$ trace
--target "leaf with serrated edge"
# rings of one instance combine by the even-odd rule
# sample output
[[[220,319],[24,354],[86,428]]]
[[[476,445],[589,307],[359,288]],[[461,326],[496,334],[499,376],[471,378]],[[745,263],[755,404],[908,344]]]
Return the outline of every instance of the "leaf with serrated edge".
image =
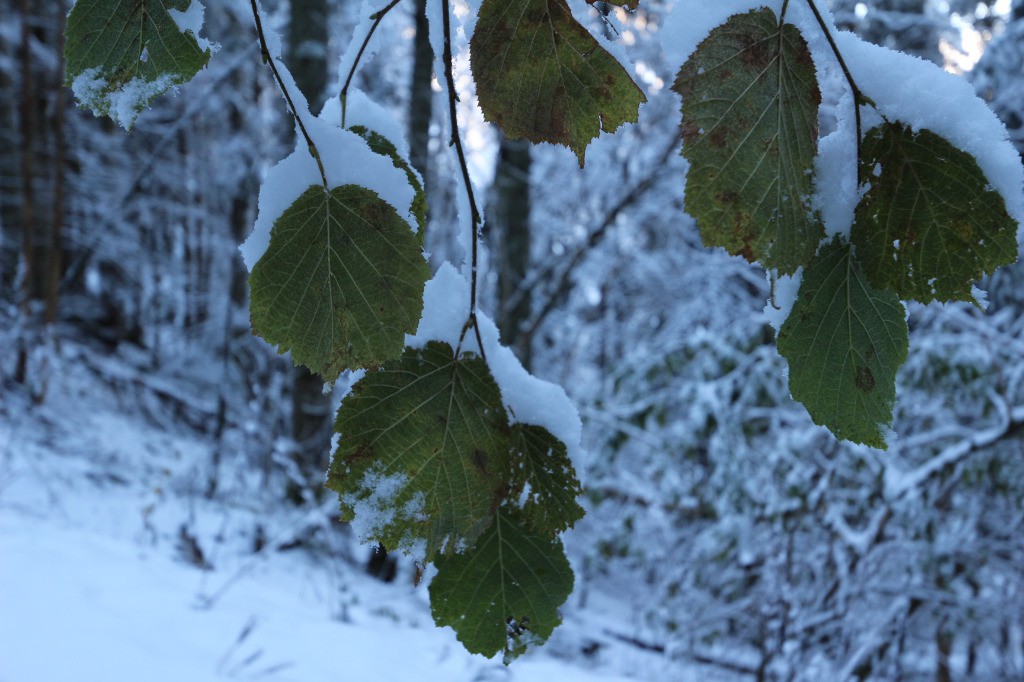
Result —
[[[419,243],[406,221],[373,191],[352,184],[325,191],[322,186],[313,185],[274,222],[267,251],[254,266],[250,277],[252,325],[254,332],[278,347],[279,352],[291,351],[293,360],[333,382],[343,370],[377,366],[402,354],[405,334],[415,332],[421,313],[423,289],[430,274]]]
[[[863,141],[861,175],[871,186],[857,207],[851,239],[872,285],[892,289],[902,298],[923,302],[959,300],[973,301],[972,284],[984,275],[1017,260],[1016,223],[1007,213],[1003,199],[989,184],[974,158],[927,129],[916,132],[899,123],[885,123],[869,131]]]
[[[67,20],[65,56],[66,60],[66,85],[72,87],[81,102],[99,115],[109,115],[127,129],[131,128],[139,112],[158,96],[173,86],[188,82],[207,64],[211,50],[202,48],[191,31],[183,33],[169,11],[186,11],[192,0],[136,0],[132,2],[114,2],[110,0],[77,0]]]
[[[526,524],[532,532],[551,537],[571,526],[584,515],[584,511],[576,501],[582,490],[564,444],[543,427],[525,424],[513,424],[512,429],[511,486],[509,497],[520,502]]]
[[[495,509],[507,492],[506,474],[510,441],[506,414],[498,388],[482,358],[465,354],[456,359],[450,344],[430,341],[423,349],[408,348],[401,357],[366,375],[342,403],[334,428],[341,436],[329,473],[328,486],[340,494],[343,520],[357,519],[366,530],[362,539],[383,543],[387,548],[408,551],[429,562],[439,551],[469,546],[489,524]]]
[[[417,234],[421,245],[424,241],[426,226],[427,205],[426,196],[419,177],[405,158],[400,155],[395,145],[384,136],[363,126],[352,126],[350,130],[364,139],[374,153],[389,157],[395,167],[404,172],[414,192],[414,197],[410,211],[416,220],[418,228]]]
[[[696,219],[705,246],[723,246],[728,252],[788,274],[810,261],[824,233],[824,226],[811,207],[813,162],[817,148],[820,95],[811,55],[798,29],[788,23],[781,26],[773,11],[765,8],[734,16],[711,32],[681,69],[673,89],[682,96],[683,154],[690,162],[685,191],[686,210]]]
[[[437,572],[429,587],[432,613],[438,626],[450,625],[469,652],[491,656],[503,650],[506,664],[525,651],[528,646],[542,644],[561,621],[558,610],[573,589],[573,574],[560,540],[527,531],[519,511],[501,507],[496,513],[493,522],[472,548],[463,553],[439,558],[436,562]]]
[[[897,371],[907,357],[909,341],[903,306],[894,292],[872,288],[852,253],[850,245],[837,238],[823,248],[804,273],[797,299],[778,336],[778,352],[788,360],[790,389],[794,398],[804,404],[815,423],[828,427],[836,437],[885,449],[885,427],[892,424],[892,410],[896,397],[895,380]]]
[[[637,122],[639,106],[647,99],[621,65],[575,20],[565,0],[483,0],[471,42],[470,59],[480,105],[486,120],[497,123],[509,138],[561,144],[570,147],[576,154],[582,167],[587,145],[603,131],[612,132],[624,122]]]

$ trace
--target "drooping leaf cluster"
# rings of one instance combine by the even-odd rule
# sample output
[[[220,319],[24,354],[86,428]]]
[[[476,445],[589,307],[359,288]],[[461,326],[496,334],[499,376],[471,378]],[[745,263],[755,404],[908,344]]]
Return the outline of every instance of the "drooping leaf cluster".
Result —
[[[705,246],[719,246],[784,276],[803,268],[803,278],[793,310],[779,331],[778,348],[789,363],[792,396],[803,403],[816,423],[827,426],[837,437],[883,448],[896,397],[896,372],[906,359],[909,337],[900,300],[932,301],[971,300],[974,281],[1017,259],[1016,224],[973,158],[930,130],[914,130],[904,122],[886,120],[866,133],[856,161],[867,191],[860,201],[849,238],[825,239],[826,228],[812,201],[816,188],[814,161],[817,147],[820,94],[813,59],[800,30],[770,9],[764,8],[733,16],[710,33],[680,70],[674,88],[683,98],[683,154],[691,164],[686,187],[686,207],[696,218]]]
[[[327,484],[340,495],[342,517],[356,524],[363,538],[437,566],[430,592],[435,621],[452,627],[469,651],[511,659],[548,637],[560,621],[559,608],[572,590],[573,578],[559,535],[583,515],[568,446],[543,426],[519,422],[484,355],[475,303],[476,260],[472,264],[474,292],[458,345],[431,339],[406,345],[420,325],[429,270],[423,247],[427,206],[422,184],[395,142],[367,126],[353,126],[358,142],[409,183],[412,205],[397,207],[368,186],[331,182],[297,107],[261,34],[262,46],[324,179],[299,194],[273,221],[267,248],[250,273],[253,332],[330,382],[347,370],[367,370],[342,403],[334,425],[340,436]],[[685,200],[706,246],[718,246],[781,275],[802,274],[799,293],[778,335],[778,350],[790,362],[790,393],[838,437],[883,448],[896,397],[895,381],[910,345],[902,301],[971,300],[974,281],[1016,258],[1016,223],[974,159],[931,130],[915,129],[912,121],[883,121],[857,140],[855,159],[864,189],[849,236],[828,232],[815,199],[824,193],[817,172],[821,87],[806,35],[768,7],[733,16],[707,36],[678,72],[673,89],[682,97],[682,153],[690,164]],[[586,149],[600,134],[637,120],[646,97],[622,65],[575,17],[566,0],[482,0],[470,44],[470,65],[483,115],[509,137],[565,145],[583,165]],[[155,96],[192,78],[211,54],[181,21],[196,0],[146,0],[127,4],[109,0],[79,0],[68,20],[68,81],[84,104],[129,126]],[[471,329],[480,344],[474,352],[461,347]],[[638,0],[613,0],[612,5],[632,11]]]

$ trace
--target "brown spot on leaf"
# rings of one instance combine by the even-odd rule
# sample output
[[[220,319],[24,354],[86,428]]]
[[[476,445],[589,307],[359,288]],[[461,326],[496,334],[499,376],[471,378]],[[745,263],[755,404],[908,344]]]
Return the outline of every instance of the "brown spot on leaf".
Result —
[[[855,384],[858,389],[866,393],[873,391],[875,384],[875,380],[870,369],[864,366],[857,366],[855,369]]]

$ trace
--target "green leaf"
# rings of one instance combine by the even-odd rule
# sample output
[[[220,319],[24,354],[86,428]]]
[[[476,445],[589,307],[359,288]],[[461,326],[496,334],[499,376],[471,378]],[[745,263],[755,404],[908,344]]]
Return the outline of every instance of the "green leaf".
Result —
[[[508,137],[538,142],[552,142],[570,147],[583,165],[586,146],[603,131],[613,131],[623,123],[638,121],[638,107],[647,99],[618,61],[602,48],[589,32],[575,20],[565,0],[483,0],[471,42],[470,59],[480,105],[486,120],[497,123]]]
[[[723,246],[728,252],[788,274],[810,261],[825,231],[822,222],[811,208],[813,160],[816,154],[818,134],[817,118],[820,95],[813,63],[806,43],[795,26],[780,23],[771,9],[765,8],[734,16],[711,32],[681,69],[672,89],[682,96],[684,155],[691,163],[686,182],[686,209],[697,221],[705,246]]]
[[[560,541],[527,530],[519,512],[502,507],[498,509],[492,524],[468,552],[439,558],[436,562],[437,572],[429,587],[431,606],[435,621],[439,626],[450,625],[455,631],[458,638],[470,652],[491,656],[503,650],[506,665],[530,646],[543,643],[561,621],[558,610],[573,589],[573,574]]]
[[[522,503],[523,517],[531,532],[550,537],[571,526],[584,515],[584,511],[576,501],[582,490],[564,444],[543,427],[516,423],[512,428],[511,486],[509,497]]]
[[[373,152],[390,158],[394,166],[405,173],[414,192],[414,197],[410,210],[417,222],[418,228],[417,234],[421,246],[423,245],[426,228],[427,202],[424,190],[418,174],[412,168],[408,161],[401,156],[393,143],[382,135],[363,126],[352,126],[350,130],[364,139]]]
[[[456,357],[447,343],[429,342],[423,350],[407,348],[400,359],[388,362],[379,370],[369,372],[342,403],[334,429],[342,435],[329,472],[328,486],[341,495],[342,519],[359,518],[370,530],[363,539],[383,543],[387,548],[417,551],[425,540],[425,560],[431,560],[437,552],[471,544],[490,523],[495,509],[507,493],[506,475],[510,445],[508,423],[500,392],[483,360],[474,354]]]
[[[893,292],[872,287],[852,253],[850,245],[837,238],[823,248],[804,273],[797,299],[778,336],[778,350],[789,362],[789,383],[792,396],[804,404],[815,423],[828,427],[836,437],[885,449],[884,428],[892,424],[892,411],[896,396],[895,381],[897,370],[907,358],[909,340],[903,305]]]
[[[80,102],[98,115],[108,115],[127,129],[131,128],[139,112],[158,96],[173,86],[188,82],[207,64],[211,50],[202,48],[191,31],[181,32],[171,12],[187,10],[192,0],[77,0],[68,18],[66,33],[66,85],[72,87]]]
[[[369,189],[349,184],[326,192],[322,186],[313,185],[274,222],[268,249],[250,273],[252,330],[281,351],[291,351],[293,360],[332,381],[344,370],[375,366],[402,354],[405,334],[415,332],[422,309],[422,295],[429,271],[416,235],[394,209]]]
[[[973,301],[972,284],[999,266],[1017,261],[1016,222],[1008,215],[1002,197],[991,187],[974,158],[929,130],[914,132],[903,124],[885,123],[869,131],[862,145],[861,176],[872,185],[858,206],[851,237],[869,279],[875,287],[892,289],[903,299],[913,299],[921,302],[958,300]]]

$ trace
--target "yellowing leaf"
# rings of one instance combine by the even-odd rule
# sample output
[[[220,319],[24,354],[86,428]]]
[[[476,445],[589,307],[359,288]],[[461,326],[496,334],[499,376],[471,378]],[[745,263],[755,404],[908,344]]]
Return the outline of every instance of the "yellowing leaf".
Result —
[[[788,274],[811,261],[825,228],[809,204],[813,192],[812,173],[818,138],[817,116],[820,97],[813,63],[804,39],[793,25],[780,24],[772,10],[766,8],[734,16],[711,32],[681,69],[673,89],[682,96],[684,155],[691,163],[686,182],[686,209],[696,220],[706,246],[723,246],[728,252]]]
[[[369,189],[350,184],[327,191],[314,184],[275,221],[267,251],[254,266],[250,277],[252,330],[281,351],[291,351],[293,360],[332,382],[344,370],[376,366],[402,353],[405,334],[415,332],[422,309],[422,295],[429,271],[416,236],[393,208]]]
[[[571,147],[583,166],[586,146],[603,131],[613,131],[623,123],[637,121],[639,106],[647,99],[621,65],[575,20],[565,0],[483,0],[471,43],[471,64],[480,104],[486,120],[497,123],[509,138],[524,138],[532,142],[551,142]]]

